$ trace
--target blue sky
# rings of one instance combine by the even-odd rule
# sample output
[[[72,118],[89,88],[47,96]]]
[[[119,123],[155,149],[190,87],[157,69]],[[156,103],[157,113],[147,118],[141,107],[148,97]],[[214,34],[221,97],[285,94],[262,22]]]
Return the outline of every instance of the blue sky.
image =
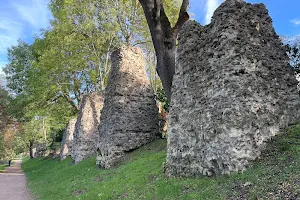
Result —
[[[0,74],[1,72],[1,68],[4,67],[7,62],[7,48],[17,44],[17,40],[20,39],[24,40],[28,42],[32,42],[35,34],[38,34],[41,28],[45,28],[49,26],[49,21],[51,18],[51,14],[48,10],[47,6],[50,0],[1,0],[0,7]]]
[[[300,35],[300,10],[299,12],[300,4],[300,0],[245,0],[246,2],[253,3],[264,3],[269,11],[270,16],[273,20],[273,24],[277,33],[281,36],[286,36],[290,37]],[[212,15],[214,11],[224,0],[190,0],[191,4],[190,7],[190,11],[195,14],[194,18],[203,25],[209,23]]]
[[[17,44],[17,40],[20,39],[30,43],[33,41],[34,35],[38,34],[40,29],[49,27],[49,21],[51,18],[51,14],[47,7],[49,0],[1,0],[0,9],[0,74],[2,73],[1,68],[4,67],[7,62],[7,48]],[[246,0],[247,2],[254,3],[265,3],[273,20],[275,29],[280,36],[287,36],[291,37],[300,35],[300,14],[299,10],[300,6],[300,0]],[[190,11],[195,15],[192,17],[203,25],[209,23],[211,17],[214,11],[224,0],[191,0]]]

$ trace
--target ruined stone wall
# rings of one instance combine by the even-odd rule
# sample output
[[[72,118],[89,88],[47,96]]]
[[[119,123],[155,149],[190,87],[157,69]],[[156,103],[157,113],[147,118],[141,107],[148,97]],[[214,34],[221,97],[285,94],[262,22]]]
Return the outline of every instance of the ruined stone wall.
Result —
[[[60,156],[61,160],[65,159],[66,157],[71,156],[72,148],[73,139],[75,130],[75,124],[77,120],[78,119],[71,119],[68,123],[66,127],[66,129],[63,135],[63,138],[61,144],[60,152]]]
[[[72,159],[75,164],[88,157],[96,154],[96,146],[98,139],[97,128],[99,124],[100,120],[100,116],[103,105],[104,100],[102,94],[95,92],[84,97],[81,103],[80,109],[76,123],[74,137],[72,147]]]
[[[47,148],[47,144],[44,142],[38,142],[36,145],[34,153],[33,152],[34,158],[44,157],[46,154]]]
[[[147,76],[145,68],[146,64],[142,51],[138,48],[124,46],[120,49],[112,53],[111,60],[112,63],[108,81],[105,93],[105,101],[101,116],[101,121],[99,127],[99,140],[97,154],[97,165],[103,168],[110,168],[114,166],[123,159],[124,153],[135,149],[157,138],[159,132],[158,127],[158,112],[154,98],[154,94]]]
[[[244,170],[248,163],[258,157],[265,146],[264,142],[279,133],[280,129],[286,127],[291,124],[299,122],[300,116],[300,99],[296,89],[296,81],[288,62],[288,58],[278,36],[276,34],[272,25],[272,21],[265,6],[261,4],[251,4],[238,0],[226,0],[214,13],[212,23],[206,26],[202,26],[196,22],[190,21],[185,24],[179,35],[179,45],[176,58],[176,73],[173,80],[172,97],[169,118],[167,162],[165,166],[166,174],[170,176],[192,176],[222,174],[227,174],[231,172]]]

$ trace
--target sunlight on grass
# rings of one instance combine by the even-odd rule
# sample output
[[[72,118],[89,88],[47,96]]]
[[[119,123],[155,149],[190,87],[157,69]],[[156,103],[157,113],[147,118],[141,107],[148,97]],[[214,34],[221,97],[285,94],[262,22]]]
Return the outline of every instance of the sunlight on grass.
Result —
[[[107,170],[102,170],[96,167],[95,162],[95,156],[76,165],[72,165],[70,157],[63,161],[42,158],[38,159],[24,160],[23,168],[27,176],[29,187],[36,197],[42,200],[65,199],[84,199],[88,200],[99,199],[155,199],[159,200],[164,199],[168,200],[177,199],[183,200],[194,199],[245,199],[270,198],[278,196],[283,198],[286,193],[298,193],[300,187],[299,183],[300,173],[300,126],[295,127],[270,141],[267,149],[258,160],[253,163],[244,173],[234,173],[230,176],[208,177],[202,177],[197,179],[189,178],[183,179],[166,178],[163,173],[163,165],[166,155],[166,140],[158,140],[127,155],[127,161],[115,169]],[[286,189],[285,184],[293,184],[293,187]]]

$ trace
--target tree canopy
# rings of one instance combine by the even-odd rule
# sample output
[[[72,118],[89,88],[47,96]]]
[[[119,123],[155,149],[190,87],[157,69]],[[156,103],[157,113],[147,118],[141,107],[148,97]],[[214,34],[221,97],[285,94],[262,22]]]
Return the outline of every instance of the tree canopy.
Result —
[[[32,142],[38,140],[41,134],[32,132],[42,132],[40,128],[33,131],[33,124],[40,124],[43,119],[48,135],[48,140],[52,139],[53,132],[59,133],[70,119],[76,116],[83,96],[95,91],[103,91],[106,87],[110,65],[110,54],[121,46],[126,45],[138,46],[143,49],[147,62],[147,72],[154,90],[158,92],[159,99],[164,99],[161,82],[156,73],[155,67],[157,62],[147,22],[142,6],[138,0],[110,1],[98,0],[50,0],[49,8],[53,16],[51,27],[43,30],[34,39],[32,45],[20,39],[17,44],[8,49],[8,63],[4,70],[7,81],[7,88],[12,95],[9,100],[9,116],[20,123],[19,129],[16,133],[17,137],[25,142],[23,146],[30,147]],[[171,24],[175,25],[180,7],[181,2],[165,0],[166,11]]]

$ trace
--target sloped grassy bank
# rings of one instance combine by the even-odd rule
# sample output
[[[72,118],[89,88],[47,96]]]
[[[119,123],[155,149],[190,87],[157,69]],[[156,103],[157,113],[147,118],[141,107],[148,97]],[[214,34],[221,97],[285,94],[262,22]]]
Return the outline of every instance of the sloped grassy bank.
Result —
[[[28,185],[33,194],[40,200],[69,199],[84,199],[88,200],[99,199],[155,199],[159,200],[166,199],[176,199],[181,200],[196,199],[295,199],[300,196],[300,126],[298,125],[285,132],[268,143],[268,148],[261,156],[259,160],[255,161],[244,173],[235,173],[230,176],[210,177],[204,177],[196,179],[169,179],[164,176],[163,171],[163,165],[166,155],[166,140],[159,140],[127,155],[126,161],[116,169],[108,170],[101,170],[96,167],[94,157],[84,161],[76,165],[72,165],[70,158],[63,161],[43,158],[39,159],[25,159],[23,165],[23,169],[27,175]]]

